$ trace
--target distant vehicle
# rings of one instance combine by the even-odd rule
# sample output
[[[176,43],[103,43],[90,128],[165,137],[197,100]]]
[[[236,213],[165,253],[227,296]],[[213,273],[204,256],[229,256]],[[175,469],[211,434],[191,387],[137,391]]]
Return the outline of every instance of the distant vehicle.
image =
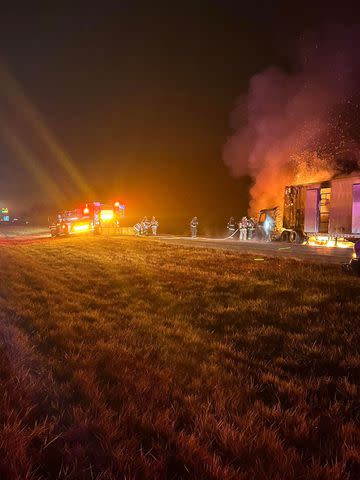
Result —
[[[121,220],[125,215],[125,206],[118,201],[112,204],[105,204],[98,202],[87,203],[83,206],[79,208],[58,213],[54,219],[49,218],[49,228],[52,237],[63,236],[67,236],[88,233],[100,234],[106,229],[115,229],[121,226]]]
[[[358,239],[360,239],[360,173],[355,173],[349,176],[338,176],[324,182],[287,186],[284,193],[284,203],[281,216],[279,207],[261,210],[259,217],[259,226],[265,233],[271,224],[271,238],[293,243],[299,243],[306,241],[312,244],[331,246],[349,246]]]
[[[0,216],[0,225],[5,225],[9,224],[11,219],[10,218],[9,209],[6,207],[1,207]]]

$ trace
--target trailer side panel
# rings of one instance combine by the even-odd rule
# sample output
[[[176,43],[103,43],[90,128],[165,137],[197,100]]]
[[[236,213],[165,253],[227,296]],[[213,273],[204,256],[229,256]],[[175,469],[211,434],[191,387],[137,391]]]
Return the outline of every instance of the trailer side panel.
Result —
[[[319,188],[309,188],[306,190],[305,207],[305,218],[304,229],[306,233],[317,233],[319,230]]]
[[[353,184],[353,193],[352,214],[352,233],[356,234],[360,234],[360,183],[357,183]]]
[[[346,235],[350,235],[353,233],[360,233],[353,230],[353,212],[353,200],[353,185],[360,183],[360,177],[356,177],[352,177],[333,179],[331,183],[332,190],[331,194],[330,207],[329,234],[336,236]]]

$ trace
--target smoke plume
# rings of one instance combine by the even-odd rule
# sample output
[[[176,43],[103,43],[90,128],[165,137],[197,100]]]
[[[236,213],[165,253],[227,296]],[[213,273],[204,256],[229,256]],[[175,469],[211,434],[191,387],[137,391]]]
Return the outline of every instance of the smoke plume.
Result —
[[[261,208],[271,207],[282,204],[284,185],[324,180],[338,173],[349,173],[359,167],[360,157],[359,139],[360,127],[359,115],[360,85],[360,56],[357,51],[360,39],[360,28],[328,25],[319,31],[304,34],[298,42],[296,56],[291,74],[273,66],[252,77],[247,95],[240,98],[231,116],[231,126],[233,133],[224,148],[224,162],[235,176],[251,175],[254,181],[250,192],[251,196],[250,212],[254,214]]]

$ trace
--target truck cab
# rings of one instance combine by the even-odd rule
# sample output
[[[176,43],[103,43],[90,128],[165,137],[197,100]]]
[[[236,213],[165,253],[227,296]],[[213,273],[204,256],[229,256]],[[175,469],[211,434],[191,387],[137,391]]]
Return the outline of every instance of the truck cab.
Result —
[[[90,232],[94,230],[94,225],[92,220],[88,212],[84,209],[77,208],[79,209],[68,210],[58,213],[55,218],[49,220],[50,222],[49,227],[52,237],[61,236],[67,236],[80,233]]]

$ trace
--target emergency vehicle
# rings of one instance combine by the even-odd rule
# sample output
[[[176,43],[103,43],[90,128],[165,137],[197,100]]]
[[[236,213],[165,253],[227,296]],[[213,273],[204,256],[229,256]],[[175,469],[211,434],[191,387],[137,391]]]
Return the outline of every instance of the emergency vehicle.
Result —
[[[100,202],[93,202],[87,203],[81,207],[73,210],[69,210],[58,213],[55,219],[49,219],[49,228],[52,237],[63,236],[67,236],[88,233],[100,234],[106,231],[115,231],[121,227],[121,220],[125,215],[125,206],[118,201],[111,204],[104,204]]]

